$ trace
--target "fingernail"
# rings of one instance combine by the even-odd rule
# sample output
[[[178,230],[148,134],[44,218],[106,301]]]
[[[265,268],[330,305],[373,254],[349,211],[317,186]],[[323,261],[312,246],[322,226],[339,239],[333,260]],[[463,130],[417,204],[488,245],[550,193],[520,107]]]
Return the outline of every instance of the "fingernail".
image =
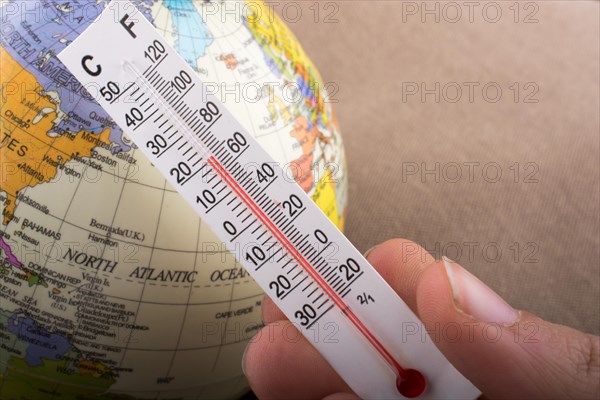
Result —
[[[508,303],[480,280],[458,264],[443,256],[443,261],[446,273],[451,286],[455,306],[461,311],[471,316],[480,321],[488,323],[495,323],[503,325],[510,325],[516,322],[519,317],[519,312],[511,307]]]
[[[247,344],[243,354],[242,356],[242,360],[241,365],[242,371],[244,376],[247,376],[246,373],[245,367],[246,357],[248,350],[250,346],[250,344]]]
[[[379,246],[377,245],[370,247],[364,254],[363,253],[364,258],[368,258],[369,254],[376,248]]]

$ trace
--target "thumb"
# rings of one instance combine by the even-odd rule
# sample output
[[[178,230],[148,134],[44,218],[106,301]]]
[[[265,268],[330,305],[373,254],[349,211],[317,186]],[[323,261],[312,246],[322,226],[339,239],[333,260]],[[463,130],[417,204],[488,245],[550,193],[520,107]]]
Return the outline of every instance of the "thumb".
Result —
[[[449,360],[489,398],[598,398],[600,394],[600,338],[563,326],[550,323],[524,311],[516,311],[497,294],[459,265],[446,259],[441,262],[434,263],[424,270],[419,278],[416,294],[418,313],[432,339]]]

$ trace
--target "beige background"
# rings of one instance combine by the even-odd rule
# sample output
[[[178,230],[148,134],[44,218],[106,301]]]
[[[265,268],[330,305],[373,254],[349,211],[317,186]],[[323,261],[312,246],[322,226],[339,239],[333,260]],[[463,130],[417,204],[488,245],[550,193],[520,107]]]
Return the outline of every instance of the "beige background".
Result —
[[[339,89],[335,109],[344,134],[349,163],[350,197],[346,233],[361,251],[388,238],[403,237],[418,242],[438,257],[445,255],[454,258],[506,298],[515,307],[529,310],[547,319],[598,334],[600,290],[599,153],[599,3],[590,1],[550,1],[521,6],[517,23],[512,2],[497,2],[503,14],[497,23],[485,21],[482,2],[474,11],[471,23],[465,6],[459,23],[450,22],[457,12],[440,4],[440,21],[434,21],[435,15],[421,15],[422,2],[380,1],[335,1],[331,7],[321,1],[319,18],[315,18],[313,1],[303,1],[301,19],[296,23],[294,9],[277,7],[320,70],[325,81],[335,83]],[[410,82],[433,89],[440,82],[440,100],[437,104],[433,95],[405,95]],[[492,81],[502,89],[502,99],[492,104],[495,91],[489,87],[486,101],[481,88]],[[439,175],[407,175],[410,168],[435,170],[437,162]],[[471,103],[466,82],[477,82]],[[449,101],[457,96],[456,85],[462,87],[462,95],[455,104]],[[325,23],[324,18],[337,9],[333,23]],[[528,98],[538,103],[524,103],[525,97],[538,87],[537,93]],[[494,19],[494,8],[486,8],[488,21]],[[408,15],[411,5],[417,6],[417,15]],[[521,91],[515,103],[515,89],[516,81]],[[538,22],[523,23],[527,15]],[[428,7],[434,9],[436,2],[428,1]],[[494,183],[497,170],[503,175]],[[521,174],[515,176],[515,162]],[[463,176],[457,178],[458,165]]]

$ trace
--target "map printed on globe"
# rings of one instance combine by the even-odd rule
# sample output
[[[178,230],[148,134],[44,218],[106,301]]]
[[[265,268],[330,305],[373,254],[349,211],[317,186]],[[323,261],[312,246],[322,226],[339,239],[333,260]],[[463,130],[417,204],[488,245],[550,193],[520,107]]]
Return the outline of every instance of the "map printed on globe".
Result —
[[[239,364],[247,342],[261,327],[261,290],[226,248],[96,103],[97,89],[82,87],[56,57],[106,8],[108,0],[0,0],[0,214],[0,399],[37,399],[234,398],[248,389]],[[347,185],[342,140],[321,77],[285,24],[261,1],[136,0],[135,4],[225,104],[339,228],[343,227],[346,207]],[[119,43],[97,43],[102,46]]]

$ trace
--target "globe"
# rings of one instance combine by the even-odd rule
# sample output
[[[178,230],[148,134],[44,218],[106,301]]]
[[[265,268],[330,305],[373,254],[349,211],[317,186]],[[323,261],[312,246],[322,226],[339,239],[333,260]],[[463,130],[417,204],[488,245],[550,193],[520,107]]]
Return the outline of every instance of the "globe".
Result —
[[[100,14],[110,1],[0,0],[0,52],[1,95],[0,112],[0,399],[168,399],[237,398],[248,389],[241,370],[241,357],[248,341],[260,330],[262,291],[229,251],[98,104],[91,89],[82,87],[56,57]],[[221,99],[247,129],[336,225],[343,229],[346,208],[347,184],[343,143],[323,81],[291,32],[269,7],[258,1],[136,0],[135,5],[201,77],[208,89]],[[116,47],[119,43],[97,43]]]

